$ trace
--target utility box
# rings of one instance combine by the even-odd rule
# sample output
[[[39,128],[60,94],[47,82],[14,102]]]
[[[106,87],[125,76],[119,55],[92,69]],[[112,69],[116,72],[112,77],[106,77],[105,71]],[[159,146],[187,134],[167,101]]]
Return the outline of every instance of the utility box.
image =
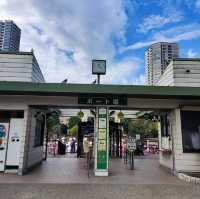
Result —
[[[6,159],[7,145],[8,138],[9,128],[9,123],[6,123],[0,122],[0,172],[5,170],[5,163]]]
[[[21,146],[21,142],[22,136],[24,129],[24,119],[14,118],[13,117],[10,121],[10,128],[8,142],[8,148],[7,153],[6,166],[7,168],[12,167],[18,167],[19,165],[20,150]]]

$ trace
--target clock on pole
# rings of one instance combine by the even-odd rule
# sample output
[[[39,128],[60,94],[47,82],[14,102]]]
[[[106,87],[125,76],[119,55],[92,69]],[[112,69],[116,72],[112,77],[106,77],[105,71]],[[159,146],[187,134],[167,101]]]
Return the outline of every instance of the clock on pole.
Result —
[[[96,74],[98,78],[98,84],[100,84],[100,75],[105,75],[106,73],[106,60],[100,60],[94,59],[96,60],[92,60],[92,74]]]

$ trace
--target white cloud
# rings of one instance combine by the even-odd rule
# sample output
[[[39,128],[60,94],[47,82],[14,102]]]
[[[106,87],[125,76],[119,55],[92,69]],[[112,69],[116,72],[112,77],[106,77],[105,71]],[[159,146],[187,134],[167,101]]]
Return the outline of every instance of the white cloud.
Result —
[[[121,48],[121,52],[143,48],[148,46],[154,43],[159,42],[177,42],[185,40],[190,40],[195,39],[200,37],[200,24],[194,23],[195,24],[191,24],[183,26],[178,26],[171,28],[167,30],[161,31],[154,34],[152,38],[147,41],[143,41],[137,42],[131,45]]]
[[[113,83],[118,83],[131,82],[129,80],[130,73],[138,68],[139,63],[136,59],[123,60],[118,63],[113,63],[113,58],[117,52],[112,40],[113,36],[120,40],[124,40],[124,33],[127,23],[127,18],[124,7],[123,0],[116,1],[114,0],[103,0],[99,1],[87,0],[77,2],[73,0],[58,0],[60,1],[52,0],[45,1],[37,0],[5,0],[0,5],[0,19],[12,19],[18,24],[22,31],[21,42],[21,51],[29,51],[33,48],[46,80],[50,82],[59,82],[68,77],[69,82],[79,82],[90,83],[94,78],[91,74],[91,59],[98,58],[107,59],[108,63],[108,75],[102,79],[104,82]],[[66,55],[70,52],[70,56]]]
[[[119,79],[121,84],[132,84],[132,83],[136,77],[134,75],[142,64],[142,60],[131,57],[127,57],[129,58],[124,59],[121,61],[120,62],[111,64],[111,67],[109,67],[107,73],[107,77],[102,77],[105,83],[113,83],[115,84],[119,83]]]
[[[200,9],[200,0],[196,0],[196,8],[199,9]]]
[[[167,24],[171,23],[180,22],[183,18],[182,14],[176,11],[176,12],[173,11],[168,14],[168,16],[155,15],[151,15],[147,17],[143,20],[142,24],[140,24],[137,30],[139,32],[145,33],[153,29],[161,28],[162,27]]]
[[[193,58],[198,57],[198,53],[193,50],[194,49],[189,49],[187,53],[188,58]]]
[[[145,83],[145,75],[141,74],[138,78],[134,79],[132,83],[134,85],[144,85]]]

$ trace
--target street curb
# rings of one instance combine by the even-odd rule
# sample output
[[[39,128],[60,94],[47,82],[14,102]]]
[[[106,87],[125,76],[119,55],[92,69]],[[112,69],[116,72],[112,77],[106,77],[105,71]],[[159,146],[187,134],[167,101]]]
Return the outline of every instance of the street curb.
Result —
[[[196,177],[193,177],[183,173],[178,173],[177,177],[181,180],[183,180],[183,181],[195,184],[200,184],[200,178]]]

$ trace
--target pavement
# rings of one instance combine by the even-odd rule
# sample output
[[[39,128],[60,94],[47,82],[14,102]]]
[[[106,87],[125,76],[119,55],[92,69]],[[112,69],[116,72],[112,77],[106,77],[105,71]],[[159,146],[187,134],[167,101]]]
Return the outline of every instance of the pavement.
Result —
[[[124,199],[128,198],[139,199],[152,199],[162,198],[177,199],[200,198],[200,185],[189,184],[168,173],[159,167],[158,158],[140,158],[135,160],[135,170],[130,170],[128,166],[123,164],[123,160],[114,159],[110,161],[110,177],[96,177],[91,174],[90,178],[87,177],[86,163],[85,159],[67,158],[50,158],[40,166],[36,168],[30,173],[24,176],[17,176],[13,174],[0,174],[0,199],[33,199],[37,198],[41,199],[45,198],[52,199],[58,198],[77,199],[101,199],[107,198],[116,199],[120,198]]]

